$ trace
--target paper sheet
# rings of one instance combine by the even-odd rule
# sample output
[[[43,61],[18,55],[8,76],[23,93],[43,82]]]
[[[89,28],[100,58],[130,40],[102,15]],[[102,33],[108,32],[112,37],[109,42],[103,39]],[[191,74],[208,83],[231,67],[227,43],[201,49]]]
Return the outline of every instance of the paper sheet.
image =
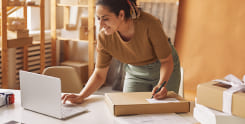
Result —
[[[124,124],[191,124],[191,122],[185,119],[185,118],[178,115],[174,113],[167,113],[163,114],[146,114],[138,115],[124,116],[120,116],[115,118],[115,123]]]
[[[175,98],[166,98],[161,100],[153,99],[145,99],[150,103],[167,103],[174,102],[178,102],[180,101]]]

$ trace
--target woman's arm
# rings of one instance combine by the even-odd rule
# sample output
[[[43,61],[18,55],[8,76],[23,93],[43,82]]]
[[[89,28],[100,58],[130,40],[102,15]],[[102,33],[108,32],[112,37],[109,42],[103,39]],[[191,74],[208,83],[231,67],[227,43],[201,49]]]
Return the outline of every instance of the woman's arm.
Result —
[[[157,86],[154,87],[152,93],[153,96],[154,94],[154,98],[158,99],[162,99],[162,98],[166,97],[167,93],[167,89],[165,88],[166,84],[162,88],[158,93],[155,93],[155,92],[161,85],[165,80],[167,82],[169,79],[173,71],[173,64],[174,66],[173,61],[172,54],[170,54],[167,58],[163,59],[160,59],[161,64],[160,71],[160,78],[158,83]]]
[[[109,67],[110,66],[103,68],[96,68],[92,75],[89,79],[85,86],[82,90],[79,95],[73,94],[66,94],[62,96],[63,102],[64,104],[67,100],[70,101],[72,103],[78,104],[82,103],[84,99],[90,95],[98,89],[103,85],[106,79],[107,74]]]

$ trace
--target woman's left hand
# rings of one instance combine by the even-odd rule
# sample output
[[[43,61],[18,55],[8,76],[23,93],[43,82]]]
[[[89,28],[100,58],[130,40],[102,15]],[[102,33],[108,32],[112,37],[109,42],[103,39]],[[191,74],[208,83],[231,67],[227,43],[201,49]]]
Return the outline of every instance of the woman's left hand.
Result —
[[[155,93],[158,88],[160,88],[160,85],[159,87],[158,85],[154,87],[152,91],[153,98],[158,99],[162,99],[166,97],[167,96],[167,92],[168,92],[166,88],[164,87],[162,87],[160,91],[156,93]]]

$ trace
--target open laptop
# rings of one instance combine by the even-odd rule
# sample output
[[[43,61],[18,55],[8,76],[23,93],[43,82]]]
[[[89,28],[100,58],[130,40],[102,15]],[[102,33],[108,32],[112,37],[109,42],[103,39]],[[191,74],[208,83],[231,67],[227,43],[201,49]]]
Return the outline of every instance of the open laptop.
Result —
[[[58,78],[45,75],[38,74],[20,70],[20,80],[21,100],[21,104],[23,108],[43,114],[54,117],[60,119],[66,119],[73,116],[81,113],[87,111],[87,109],[78,105],[66,104],[62,104],[61,95],[61,80]]]

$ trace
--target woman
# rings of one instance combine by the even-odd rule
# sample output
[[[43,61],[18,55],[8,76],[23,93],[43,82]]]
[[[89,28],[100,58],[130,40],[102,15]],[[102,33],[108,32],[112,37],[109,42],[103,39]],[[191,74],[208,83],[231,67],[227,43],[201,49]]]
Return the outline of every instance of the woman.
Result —
[[[167,94],[167,89],[178,92],[180,77],[179,61],[175,49],[170,44],[167,37],[164,32],[161,24],[159,20],[151,15],[139,10],[136,6],[136,0],[98,0],[96,4],[96,14],[99,22],[101,30],[98,36],[97,53],[96,66],[95,70],[85,86],[79,95],[71,94],[66,94],[62,96],[63,102],[69,101],[72,103],[80,104],[86,98],[102,86],[105,81],[112,56],[124,63],[126,63],[126,73],[123,91],[126,92],[151,91],[155,99],[163,99]],[[156,94],[155,92],[161,85],[165,81],[169,82],[166,84]]]

